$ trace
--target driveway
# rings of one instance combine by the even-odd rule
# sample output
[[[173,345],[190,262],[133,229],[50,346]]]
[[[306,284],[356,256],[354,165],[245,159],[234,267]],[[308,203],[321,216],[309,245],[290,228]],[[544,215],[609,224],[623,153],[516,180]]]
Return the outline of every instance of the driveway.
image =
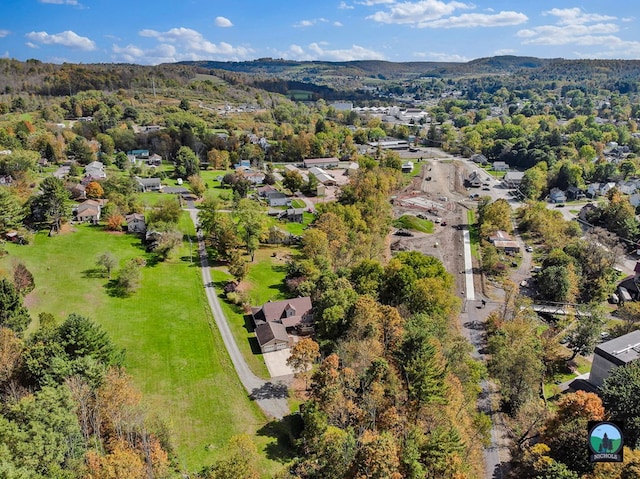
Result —
[[[291,352],[290,348],[280,350],[263,354],[264,361],[270,374],[271,378],[275,378],[285,376],[293,376],[294,372],[286,363],[286,362],[289,357]]]
[[[190,216],[196,228],[198,239],[198,251],[200,259],[201,272],[207,299],[212,313],[230,358],[241,382],[252,400],[256,401],[266,415],[277,419],[281,419],[290,412],[288,404],[288,384],[281,380],[266,381],[256,376],[250,369],[236,343],[220,304],[219,299],[214,287],[208,263],[206,249],[202,232],[198,230],[198,209],[189,209]]]

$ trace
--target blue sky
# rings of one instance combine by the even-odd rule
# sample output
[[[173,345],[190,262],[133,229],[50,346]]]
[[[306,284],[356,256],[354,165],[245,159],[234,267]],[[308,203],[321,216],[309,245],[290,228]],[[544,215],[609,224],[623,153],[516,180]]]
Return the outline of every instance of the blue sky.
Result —
[[[265,57],[305,60],[342,61],[368,59],[395,61],[466,61],[482,57],[507,54],[543,57],[640,59],[640,2],[629,0],[537,1],[480,0],[475,2],[436,0],[180,0],[2,0],[0,4],[0,56],[22,60],[33,58],[48,62],[121,62],[149,64],[187,60],[249,60]]]

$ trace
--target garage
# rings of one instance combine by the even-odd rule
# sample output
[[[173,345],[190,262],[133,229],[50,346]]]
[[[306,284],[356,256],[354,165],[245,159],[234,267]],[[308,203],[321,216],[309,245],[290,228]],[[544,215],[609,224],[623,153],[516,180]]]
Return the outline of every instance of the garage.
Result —
[[[280,323],[274,322],[267,322],[258,325],[255,330],[256,336],[262,352],[263,353],[271,352],[281,350],[289,347],[289,338],[285,326]]]

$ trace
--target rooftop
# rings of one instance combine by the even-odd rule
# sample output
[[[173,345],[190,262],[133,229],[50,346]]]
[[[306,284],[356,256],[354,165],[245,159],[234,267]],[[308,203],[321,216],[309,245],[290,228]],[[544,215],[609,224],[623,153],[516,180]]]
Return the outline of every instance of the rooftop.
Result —
[[[599,355],[618,365],[624,365],[634,360],[640,358],[640,331],[637,330],[617,338],[612,339],[597,346],[594,353]]]

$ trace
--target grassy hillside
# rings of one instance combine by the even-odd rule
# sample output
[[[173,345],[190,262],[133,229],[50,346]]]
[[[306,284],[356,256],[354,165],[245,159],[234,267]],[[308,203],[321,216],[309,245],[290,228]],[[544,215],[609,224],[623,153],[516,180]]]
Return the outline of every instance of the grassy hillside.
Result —
[[[129,235],[108,233],[101,228],[82,225],[58,236],[50,237],[43,233],[37,235],[29,246],[6,245],[10,254],[0,261],[0,273],[10,271],[12,261],[22,260],[35,276],[36,288],[26,301],[34,318],[40,312],[51,312],[60,320],[73,312],[88,316],[103,325],[118,345],[126,349],[126,367],[143,393],[151,410],[168,423],[173,435],[181,469],[193,471],[224,455],[224,444],[233,434],[244,433],[254,435],[260,449],[266,448],[270,440],[255,434],[265,423],[265,419],[255,404],[250,401],[238,379],[215,326],[204,295],[199,268],[189,260],[196,255],[186,244],[174,259],[145,267],[140,289],[129,298],[111,297],[106,286],[108,281],[95,266],[96,255],[109,250],[123,263],[130,258],[144,255],[139,240]],[[280,467],[277,463],[264,458],[261,468],[267,478]]]

